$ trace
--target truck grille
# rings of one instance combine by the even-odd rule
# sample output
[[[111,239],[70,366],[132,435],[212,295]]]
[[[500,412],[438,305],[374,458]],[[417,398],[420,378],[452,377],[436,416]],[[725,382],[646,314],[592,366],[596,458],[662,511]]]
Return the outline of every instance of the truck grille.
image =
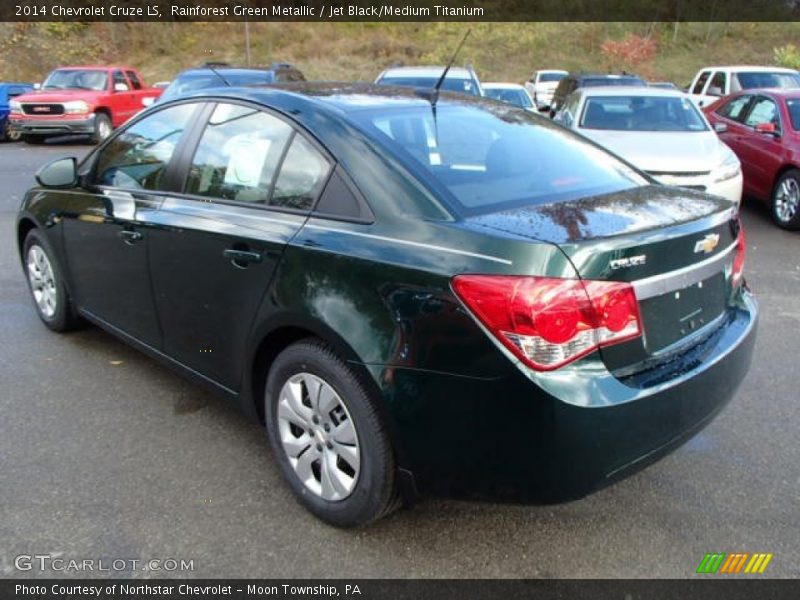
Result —
[[[22,106],[23,113],[29,115],[59,115],[64,114],[64,108],[63,104],[55,103],[23,103]]]

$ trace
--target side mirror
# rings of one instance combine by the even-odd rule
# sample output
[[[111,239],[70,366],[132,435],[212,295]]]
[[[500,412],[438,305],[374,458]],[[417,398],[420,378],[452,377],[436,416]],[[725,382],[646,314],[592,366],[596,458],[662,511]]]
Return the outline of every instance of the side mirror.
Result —
[[[720,87],[714,86],[710,86],[707,91],[707,95],[711,96],[720,97],[723,95],[722,89]]]
[[[43,187],[56,188],[66,188],[73,187],[78,183],[77,166],[77,160],[73,157],[57,159],[48,163],[43,166],[36,172],[35,177],[36,181]]]
[[[720,122],[715,122],[713,125],[714,131],[719,134],[725,133],[729,130],[727,124]]]
[[[766,122],[762,123],[757,123],[754,127],[755,132],[765,134],[776,135],[776,128],[774,123],[770,122]]]
[[[127,84],[123,83],[115,83],[114,86],[114,91],[117,92],[124,92],[129,91],[129,88]]]

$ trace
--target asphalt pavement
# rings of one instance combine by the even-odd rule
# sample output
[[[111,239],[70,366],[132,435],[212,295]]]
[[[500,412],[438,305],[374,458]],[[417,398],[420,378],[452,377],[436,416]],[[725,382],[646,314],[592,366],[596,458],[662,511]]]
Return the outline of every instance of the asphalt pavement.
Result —
[[[346,532],[324,525],[296,504],[280,475],[261,428],[242,417],[234,406],[189,382],[93,326],[64,336],[52,333],[41,324],[29,298],[16,247],[15,216],[23,194],[40,164],[61,156],[84,156],[92,147],[75,139],[41,146],[0,143],[0,577],[109,576],[109,572],[66,572],[16,568],[18,555],[45,555],[66,560],[128,561],[115,575],[126,577],[424,577],[692,577],[706,552],[768,552],[774,555],[763,577],[800,577],[800,392],[800,234],[781,231],[770,222],[766,208],[751,200],[742,208],[748,246],[746,276],[761,305],[761,322],[753,366],[733,402],[704,431],[674,453],[636,475],[578,501],[554,506],[511,505],[430,499],[364,529]],[[192,570],[180,571],[168,559],[190,562]]]

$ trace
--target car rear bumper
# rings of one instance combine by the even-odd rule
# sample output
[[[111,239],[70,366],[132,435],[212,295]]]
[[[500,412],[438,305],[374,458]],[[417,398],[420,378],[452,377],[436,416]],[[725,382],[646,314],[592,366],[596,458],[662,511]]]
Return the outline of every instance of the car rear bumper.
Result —
[[[50,135],[73,134],[90,134],[94,132],[95,122],[95,114],[75,118],[44,119],[38,118],[15,118],[10,121],[10,126],[15,130],[26,135]]]
[[[591,373],[576,376],[568,371],[550,373],[550,389],[544,389],[520,372],[492,380],[398,370],[391,374],[393,389],[389,399],[397,437],[401,447],[401,464],[414,474],[416,485],[423,491],[457,497],[483,497],[532,502],[556,502],[580,497],[647,465],[672,450],[700,430],[729,402],[748,370],[755,341],[757,310],[756,302],[746,294],[740,307],[732,311],[730,321],[705,343],[701,356],[686,357],[686,364],[671,367],[681,374],[648,388],[615,379],[611,386],[597,368],[593,384]],[[581,400],[589,390],[591,402]]]

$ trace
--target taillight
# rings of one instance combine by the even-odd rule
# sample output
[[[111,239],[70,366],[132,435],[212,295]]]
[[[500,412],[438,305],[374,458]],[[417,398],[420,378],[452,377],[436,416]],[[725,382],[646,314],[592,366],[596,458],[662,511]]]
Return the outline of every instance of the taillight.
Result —
[[[739,286],[742,280],[745,260],[746,244],[744,228],[740,225],[737,240],[736,254],[734,259],[732,271],[732,285],[734,289]]]
[[[639,309],[633,288],[628,283],[537,277],[490,275],[459,275],[454,278],[452,284],[454,291],[472,313],[502,343],[527,365],[537,370],[553,370],[573,361],[601,347],[641,336]]]

